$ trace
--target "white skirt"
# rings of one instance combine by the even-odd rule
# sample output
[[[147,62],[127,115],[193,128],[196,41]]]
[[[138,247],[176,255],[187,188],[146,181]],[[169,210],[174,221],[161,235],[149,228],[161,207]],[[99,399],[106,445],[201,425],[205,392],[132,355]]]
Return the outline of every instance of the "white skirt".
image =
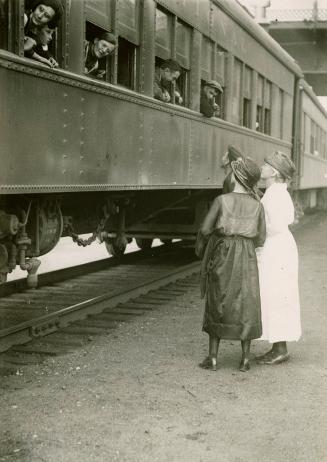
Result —
[[[298,253],[296,244],[290,231],[285,231],[266,238],[264,246],[257,251],[259,275],[261,304],[262,328],[262,335],[261,340],[267,340],[272,343],[282,341],[297,341],[301,335],[300,307],[298,281]]]

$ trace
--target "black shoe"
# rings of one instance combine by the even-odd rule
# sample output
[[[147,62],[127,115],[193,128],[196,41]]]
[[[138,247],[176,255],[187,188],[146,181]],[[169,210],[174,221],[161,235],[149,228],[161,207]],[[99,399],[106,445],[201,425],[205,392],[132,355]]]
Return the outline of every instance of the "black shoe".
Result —
[[[215,371],[217,370],[217,361],[216,357],[211,356],[207,356],[199,365],[201,368],[210,370]]]

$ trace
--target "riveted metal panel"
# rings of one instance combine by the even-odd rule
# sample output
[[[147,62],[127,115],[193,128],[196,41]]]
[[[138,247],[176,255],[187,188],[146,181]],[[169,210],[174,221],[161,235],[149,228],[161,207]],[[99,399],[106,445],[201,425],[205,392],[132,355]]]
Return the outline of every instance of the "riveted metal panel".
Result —
[[[223,172],[219,167],[221,156],[229,144],[235,144],[260,162],[271,149],[282,149],[289,153],[291,145],[244,128],[238,127],[217,119],[208,119],[195,112],[164,103],[102,82],[95,82],[85,77],[75,76],[63,71],[44,71],[39,65],[30,66],[22,65],[27,61],[16,57],[14,62],[0,58],[1,107],[5,116],[0,119],[0,151],[3,159],[0,174],[1,191],[14,193],[20,191],[46,191],[151,189],[215,188],[222,184]]]

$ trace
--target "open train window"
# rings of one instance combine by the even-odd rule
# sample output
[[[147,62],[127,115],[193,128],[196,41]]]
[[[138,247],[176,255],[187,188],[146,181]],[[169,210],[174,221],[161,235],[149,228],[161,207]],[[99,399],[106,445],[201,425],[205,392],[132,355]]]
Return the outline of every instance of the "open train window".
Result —
[[[248,127],[246,128],[251,128],[251,101],[252,93],[251,95],[252,85],[252,69],[246,66],[244,66],[243,73],[244,71],[243,88],[243,111],[242,122],[243,126]]]
[[[263,110],[262,106],[258,105],[257,104],[256,115],[256,131],[264,132],[263,131]]]
[[[122,86],[128,88],[132,90],[136,90],[137,85],[136,80],[137,56],[137,47],[132,43],[128,41],[121,37],[119,37],[118,42],[118,60],[117,79],[117,83]]]
[[[98,79],[99,80],[112,81],[113,57],[113,52],[115,45],[113,36],[110,32],[95,25],[89,22],[86,22],[85,33],[84,68],[85,74],[92,78]],[[100,53],[103,53],[103,58],[99,58],[96,54],[97,43],[105,41],[107,43],[99,45],[102,47]],[[108,55],[104,54],[108,52]]]
[[[264,113],[264,133],[270,135],[271,133],[271,103],[272,87],[272,83],[268,81],[265,82],[264,97],[264,108],[265,106]]]
[[[256,130],[260,132],[264,132],[263,101],[264,80],[262,76],[258,75],[257,84],[257,98],[256,119]]]
[[[158,82],[160,73],[160,67],[163,62],[168,59],[172,59],[177,62],[181,69],[180,75],[176,81],[171,83],[160,80],[160,85],[167,90],[170,96],[169,102],[175,104],[186,106],[189,104],[189,78],[191,54],[192,28],[161,8],[156,8],[155,39],[155,78]],[[158,94],[157,98],[161,99],[161,93],[159,89]]]
[[[3,49],[8,50],[9,48],[9,12],[10,8],[9,7],[9,0],[0,0],[0,49]]]
[[[251,128],[251,100],[247,98],[243,98],[243,126],[249,128]]]
[[[310,153],[313,154],[314,154],[315,146],[315,124],[313,120],[311,120],[310,129]]]
[[[281,140],[282,139],[284,135],[283,129],[284,123],[283,125],[284,111],[284,94],[283,90],[280,89],[279,92],[279,103],[280,101],[279,110],[280,108],[279,117],[280,136]]]
[[[225,93],[226,71],[226,66],[227,52],[221,48],[217,44],[216,48],[215,61],[215,67],[214,80],[221,84],[223,92],[218,92],[216,99],[216,103],[220,106],[220,111],[219,118],[225,119]]]
[[[237,59],[234,60],[233,77],[233,89],[232,112],[232,122],[239,125],[241,121],[240,105],[241,103],[242,80],[243,63]]]
[[[271,131],[271,113],[270,109],[266,108],[265,107],[264,114],[264,133],[270,135]]]
[[[189,84],[189,78],[191,62],[191,52],[192,32],[192,28],[183,22],[177,19],[176,24],[176,59],[182,69],[180,77],[177,80],[176,84],[180,92],[183,99],[182,106],[189,106],[189,93],[190,89]]]
[[[175,89],[177,93],[175,93],[180,95],[182,99],[183,100],[179,103],[175,97],[175,104],[178,104],[182,106],[188,106],[189,104],[189,74],[188,70],[181,68],[181,72],[180,76],[176,81]]]

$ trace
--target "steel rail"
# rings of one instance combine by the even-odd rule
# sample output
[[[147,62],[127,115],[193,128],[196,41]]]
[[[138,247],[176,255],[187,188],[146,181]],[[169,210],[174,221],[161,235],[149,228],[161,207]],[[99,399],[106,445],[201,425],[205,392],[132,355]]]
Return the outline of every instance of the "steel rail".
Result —
[[[89,315],[93,315],[98,314],[106,310],[115,308],[118,304],[126,302],[146,294],[152,290],[156,290],[180,279],[183,279],[198,272],[201,264],[197,261],[182,266],[165,275],[154,278],[144,283],[138,284],[126,290],[126,288],[113,291],[101,295],[67,307],[52,313],[37,317],[4,329],[0,331],[0,352],[4,352],[14,345],[19,345],[27,343],[32,340],[55,332],[62,328],[66,327],[73,322],[83,320]]]
[[[117,266],[131,263],[135,263],[140,259],[150,255],[155,257],[175,251],[185,245],[180,242],[176,242],[168,245],[164,244],[144,250],[137,249],[131,252],[125,254],[119,257],[109,257],[98,260],[70,267],[55,270],[39,274],[38,277],[38,288],[51,284],[53,284],[64,281],[71,278],[81,276],[93,272]],[[0,298],[23,291],[30,290],[27,286],[26,278],[25,277],[3,283],[0,287]]]

